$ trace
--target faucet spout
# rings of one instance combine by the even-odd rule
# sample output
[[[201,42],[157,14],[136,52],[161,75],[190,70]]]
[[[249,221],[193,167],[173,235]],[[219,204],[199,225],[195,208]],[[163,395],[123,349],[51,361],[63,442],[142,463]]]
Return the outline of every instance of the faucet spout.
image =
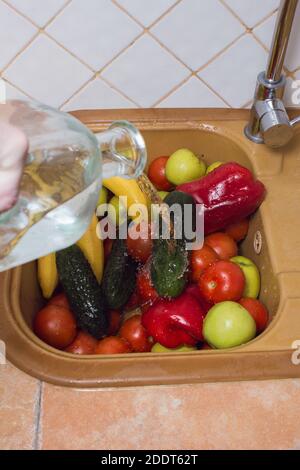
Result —
[[[290,121],[282,101],[285,88],[286,80],[282,72],[288,44],[298,2],[298,0],[281,0],[279,11],[266,71],[258,74],[257,84],[254,97],[254,102],[251,111],[250,120],[245,129],[245,135],[251,140],[256,143],[264,143],[269,146],[276,148],[286,145],[292,139],[294,123]]]

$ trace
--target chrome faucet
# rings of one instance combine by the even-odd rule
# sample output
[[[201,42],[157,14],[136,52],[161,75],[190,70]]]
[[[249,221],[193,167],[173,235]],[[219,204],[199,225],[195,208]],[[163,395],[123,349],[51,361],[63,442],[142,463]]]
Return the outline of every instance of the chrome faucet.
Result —
[[[246,136],[255,143],[264,143],[270,147],[277,148],[286,145],[292,138],[294,134],[294,128],[300,121],[300,116],[292,120],[290,120],[282,100],[286,83],[286,79],[283,73],[283,67],[293,22],[298,2],[298,0],[281,0],[277,21],[273,38],[266,71],[258,74],[257,84],[254,97],[254,102],[251,111],[250,120],[245,129]]]

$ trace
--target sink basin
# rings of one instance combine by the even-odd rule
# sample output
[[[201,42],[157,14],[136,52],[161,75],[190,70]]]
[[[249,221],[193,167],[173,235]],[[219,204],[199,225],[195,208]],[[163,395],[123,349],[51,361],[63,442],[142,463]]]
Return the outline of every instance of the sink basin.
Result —
[[[246,345],[226,351],[206,350],[187,353],[153,354],[132,354],[116,356],[75,356],[55,350],[38,339],[30,329],[33,317],[43,303],[36,275],[36,263],[32,263],[5,273],[0,274],[1,297],[0,302],[0,339],[5,340],[8,359],[19,368],[43,380],[62,385],[84,388],[145,385],[277,378],[300,377],[300,365],[293,364],[292,357],[296,341],[300,339],[300,224],[297,218],[300,198],[300,134],[283,150],[272,150],[262,145],[255,145],[244,137],[243,131],[249,112],[245,110],[145,110],[81,111],[73,114],[96,132],[108,127],[113,119],[130,119],[143,133],[149,153],[149,161],[159,155],[167,155],[181,147],[187,147],[204,157],[208,164],[217,160],[238,162],[252,170],[264,183],[268,192],[267,198],[257,213],[253,216],[248,236],[241,246],[241,252],[258,264],[262,277],[262,285],[260,297],[270,311],[270,324],[264,333]]]

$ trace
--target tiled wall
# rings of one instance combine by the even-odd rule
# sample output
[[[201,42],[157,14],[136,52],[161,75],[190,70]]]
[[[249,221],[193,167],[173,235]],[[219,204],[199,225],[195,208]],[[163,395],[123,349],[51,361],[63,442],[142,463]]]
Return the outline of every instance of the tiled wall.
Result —
[[[24,95],[66,110],[83,108],[156,107],[246,107],[250,105],[257,73],[264,69],[274,27],[279,0],[0,0],[0,69],[2,78],[7,82],[7,94],[9,98]],[[299,6],[286,63],[289,85],[285,101],[290,104],[290,91],[292,79],[300,79],[300,4]]]

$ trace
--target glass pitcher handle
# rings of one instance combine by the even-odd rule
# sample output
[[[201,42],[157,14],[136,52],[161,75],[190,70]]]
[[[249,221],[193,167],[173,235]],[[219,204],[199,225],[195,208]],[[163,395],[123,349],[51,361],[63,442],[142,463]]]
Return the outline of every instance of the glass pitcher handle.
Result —
[[[136,178],[142,174],[147,160],[147,154],[145,142],[143,137],[136,127],[128,121],[115,121],[107,131],[95,134],[102,154],[102,170],[104,179],[116,176],[121,176],[125,178],[132,179]]]

